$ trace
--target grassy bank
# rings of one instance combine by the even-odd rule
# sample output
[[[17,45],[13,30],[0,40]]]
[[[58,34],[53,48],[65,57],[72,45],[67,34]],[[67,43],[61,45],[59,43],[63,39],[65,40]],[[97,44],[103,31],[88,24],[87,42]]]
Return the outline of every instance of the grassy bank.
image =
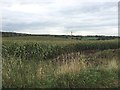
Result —
[[[78,53],[80,52],[74,53],[64,54],[52,59],[46,61],[44,60],[24,60],[20,58],[17,58],[11,57],[4,59],[3,57],[3,87],[10,88],[16,87],[23,88],[84,88],[88,87],[92,88],[105,88],[118,87],[118,59],[117,54],[119,50],[115,49],[108,49],[110,50],[106,50],[93,53],[91,57],[91,55],[90,53],[88,54],[84,52],[85,53]]]

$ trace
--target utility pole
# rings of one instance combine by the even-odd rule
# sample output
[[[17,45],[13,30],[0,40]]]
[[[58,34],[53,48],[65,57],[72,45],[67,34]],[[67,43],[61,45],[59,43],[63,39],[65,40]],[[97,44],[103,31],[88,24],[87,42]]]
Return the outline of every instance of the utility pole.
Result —
[[[71,35],[72,37],[72,33],[73,33],[71,30]]]
[[[71,39],[73,39],[73,32],[71,30]]]

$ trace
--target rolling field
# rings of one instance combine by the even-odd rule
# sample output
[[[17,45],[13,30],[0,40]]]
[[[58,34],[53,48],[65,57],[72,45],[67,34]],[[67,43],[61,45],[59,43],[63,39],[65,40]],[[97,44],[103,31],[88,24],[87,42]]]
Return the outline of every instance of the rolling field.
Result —
[[[3,78],[2,83],[4,88],[88,88],[108,88],[119,87],[118,82],[119,80],[118,75],[119,71],[118,66],[119,62],[118,53],[120,52],[120,48],[118,44],[118,39],[106,40],[79,40],[68,38],[69,39],[65,38],[39,36],[21,36],[17,37],[3,37],[2,40],[2,63],[3,69],[2,74]]]

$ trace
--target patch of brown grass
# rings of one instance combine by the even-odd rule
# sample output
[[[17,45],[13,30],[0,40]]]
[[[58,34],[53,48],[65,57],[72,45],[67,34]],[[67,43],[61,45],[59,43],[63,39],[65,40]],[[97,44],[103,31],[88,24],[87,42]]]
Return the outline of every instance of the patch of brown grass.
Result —
[[[56,74],[60,74],[71,73],[79,72],[81,69],[85,69],[86,68],[86,64],[81,60],[82,61],[74,60],[72,61],[71,61],[68,63],[64,63],[61,65],[59,65],[55,72]]]
[[[99,66],[101,69],[107,70],[118,69],[118,60],[115,58],[114,58],[110,60],[106,60],[102,61],[107,63],[105,64],[103,64]]]

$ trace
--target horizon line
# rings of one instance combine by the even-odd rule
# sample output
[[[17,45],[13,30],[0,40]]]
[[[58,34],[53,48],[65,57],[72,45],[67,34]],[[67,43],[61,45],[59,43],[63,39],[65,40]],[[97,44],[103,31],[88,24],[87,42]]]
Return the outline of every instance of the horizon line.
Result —
[[[0,31],[0,33],[13,33],[20,34],[33,35],[49,35],[53,36],[51,35],[63,36],[61,35],[68,36],[113,36],[120,37],[118,33],[118,35],[97,35],[99,34],[93,35],[77,35],[71,34],[73,35],[69,34],[61,34],[63,35],[59,34],[40,34],[28,33],[16,32],[12,31],[14,32],[8,31]]]

